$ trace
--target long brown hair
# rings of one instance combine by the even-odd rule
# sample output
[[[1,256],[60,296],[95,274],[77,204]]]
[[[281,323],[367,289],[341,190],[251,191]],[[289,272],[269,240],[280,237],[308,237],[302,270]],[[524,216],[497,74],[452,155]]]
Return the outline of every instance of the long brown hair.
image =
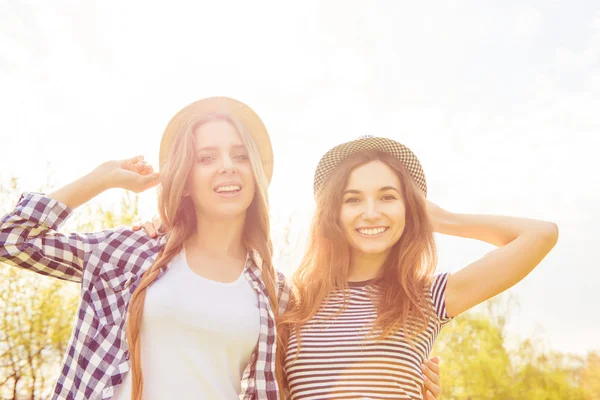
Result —
[[[425,292],[432,279],[436,264],[436,253],[432,227],[426,209],[425,197],[411,178],[405,167],[398,159],[387,153],[372,150],[356,153],[344,160],[336,169],[316,197],[317,206],[312,221],[308,246],[302,262],[292,277],[294,294],[288,310],[278,322],[278,363],[278,378],[283,392],[288,390],[285,377],[285,355],[291,331],[297,333],[298,349],[300,349],[300,328],[312,318],[331,291],[347,287],[347,278],[350,262],[350,247],[339,221],[343,193],[351,173],[357,167],[376,160],[384,162],[396,173],[402,183],[402,194],[406,210],[406,224],[402,236],[394,245],[382,269],[376,302],[378,315],[374,326],[380,330],[379,338],[383,339],[400,328],[410,340],[427,327],[433,311],[430,298]]]
[[[169,235],[165,245],[154,262],[144,274],[130,301],[127,322],[127,339],[130,355],[132,379],[132,400],[141,400],[143,392],[143,377],[141,364],[140,335],[140,325],[142,318],[147,288],[156,280],[160,272],[183,248],[184,242],[196,231],[196,218],[195,209],[190,196],[184,196],[188,179],[195,161],[195,129],[202,124],[218,119],[226,121],[235,127],[247,148],[256,181],[256,193],[246,213],[243,237],[244,246],[249,250],[256,250],[262,259],[262,278],[265,284],[272,308],[276,313],[277,307],[277,293],[275,287],[275,273],[272,263],[272,243],[270,237],[270,224],[268,212],[267,181],[258,149],[252,137],[241,124],[230,116],[219,114],[197,117],[191,111],[189,119],[176,134],[167,159],[161,166],[160,184],[158,190],[158,207],[161,220]],[[173,128],[169,125],[166,130]]]

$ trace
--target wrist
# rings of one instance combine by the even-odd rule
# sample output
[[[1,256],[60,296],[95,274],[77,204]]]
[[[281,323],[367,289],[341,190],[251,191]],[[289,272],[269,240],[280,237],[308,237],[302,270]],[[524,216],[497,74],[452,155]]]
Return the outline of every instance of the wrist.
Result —
[[[436,215],[432,217],[432,223],[434,232],[442,233],[447,234],[455,229],[460,226],[463,222],[461,214],[452,213],[452,212],[444,210],[440,210]]]
[[[99,193],[103,192],[109,189],[117,187],[117,185],[114,179],[113,175],[110,170],[107,171],[105,163],[103,163],[83,178],[88,186],[92,188]]]

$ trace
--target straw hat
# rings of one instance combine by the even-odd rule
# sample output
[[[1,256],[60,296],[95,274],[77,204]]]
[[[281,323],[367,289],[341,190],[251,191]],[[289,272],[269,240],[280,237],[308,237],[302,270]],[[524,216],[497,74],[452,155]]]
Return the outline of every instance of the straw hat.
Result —
[[[159,155],[159,163],[162,165],[167,158],[175,137],[186,129],[190,121],[196,120],[204,115],[215,114],[224,114],[232,117],[241,123],[254,139],[258,148],[268,182],[270,182],[273,174],[273,153],[270,138],[264,124],[258,115],[247,105],[237,100],[227,97],[211,97],[196,101],[188,105],[178,112],[170,121],[165,129],[161,141]]]

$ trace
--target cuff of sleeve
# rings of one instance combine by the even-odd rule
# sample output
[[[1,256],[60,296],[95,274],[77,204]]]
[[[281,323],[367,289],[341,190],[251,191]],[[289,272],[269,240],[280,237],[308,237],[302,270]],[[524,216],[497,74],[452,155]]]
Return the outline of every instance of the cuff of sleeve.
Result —
[[[42,193],[30,192],[22,194],[16,207],[17,213],[24,218],[35,222],[52,230],[58,230],[65,222],[72,213],[74,211],[63,203],[57,200],[53,199]]]

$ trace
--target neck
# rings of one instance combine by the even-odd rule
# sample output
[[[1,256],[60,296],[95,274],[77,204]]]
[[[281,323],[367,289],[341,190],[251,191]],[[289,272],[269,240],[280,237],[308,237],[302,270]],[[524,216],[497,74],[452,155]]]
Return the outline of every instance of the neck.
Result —
[[[227,256],[244,257],[247,251],[244,246],[242,239],[245,220],[245,215],[238,217],[223,219],[217,219],[204,216],[198,216],[196,226],[196,233],[190,239],[189,244],[194,246],[198,249],[216,256]]]
[[[352,282],[358,282],[370,280],[379,277],[383,266],[388,256],[389,252],[374,254],[366,254],[361,252],[353,251],[350,256],[350,263],[347,281]]]

